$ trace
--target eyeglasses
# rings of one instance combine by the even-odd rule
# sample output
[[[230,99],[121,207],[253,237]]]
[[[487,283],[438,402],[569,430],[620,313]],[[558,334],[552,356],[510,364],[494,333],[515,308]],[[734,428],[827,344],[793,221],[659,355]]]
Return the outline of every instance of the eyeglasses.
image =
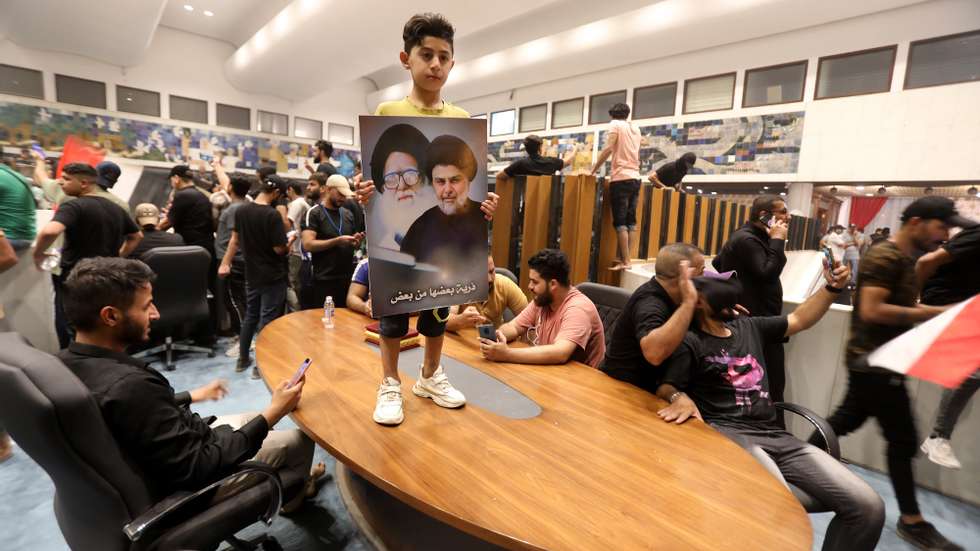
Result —
[[[413,187],[419,183],[419,171],[415,169],[407,169],[403,171],[384,174],[384,188],[390,190],[394,190],[398,188],[400,183],[402,183],[407,187]]]

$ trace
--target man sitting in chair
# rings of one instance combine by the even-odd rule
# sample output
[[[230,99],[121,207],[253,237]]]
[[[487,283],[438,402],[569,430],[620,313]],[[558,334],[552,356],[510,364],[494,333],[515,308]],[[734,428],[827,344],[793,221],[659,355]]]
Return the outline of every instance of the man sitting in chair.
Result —
[[[316,480],[324,471],[323,463],[310,473],[314,449],[313,442],[299,430],[271,431],[272,427],[298,405],[303,391],[303,379],[290,388],[284,379],[273,391],[270,405],[261,413],[223,417],[207,421],[187,408],[193,402],[221,399],[227,392],[224,381],[218,380],[193,391],[176,393],[164,376],[125,353],[125,347],[148,340],[151,322],[160,318],[152,297],[153,271],[139,260],[99,257],[79,261],[66,282],[65,312],[76,331],[76,340],[59,353],[59,358],[88,387],[99,406],[107,426],[123,452],[145,477],[148,486],[158,499],[178,490],[195,491],[233,472],[238,464],[253,458],[280,470],[310,475],[306,489],[283,507],[285,513],[299,508],[305,496],[316,494]],[[218,492],[217,500],[254,483],[248,477],[225,484]]]
[[[552,249],[545,249],[536,253],[528,260],[529,272],[529,288],[534,299],[516,318],[500,327],[496,332],[497,342],[481,338],[481,350],[484,357],[492,361],[532,364],[564,364],[570,361],[578,361],[597,368],[605,353],[605,345],[603,324],[596,308],[590,299],[569,284],[570,267],[564,252]],[[531,346],[522,348],[510,348],[507,343],[523,336]]]
[[[874,550],[884,522],[884,503],[868,484],[827,453],[798,439],[777,424],[775,407],[770,397],[763,350],[765,342],[775,342],[811,327],[821,319],[849,279],[849,268],[842,266],[824,273],[828,284],[787,316],[755,317],[733,316],[740,286],[736,280],[713,277],[694,278],[699,293],[695,315],[696,329],[689,333],[682,344],[664,364],[664,379],[656,394],[671,404],[657,413],[667,422],[682,423],[691,417],[702,419],[749,452],[780,481],[794,485],[836,514],[827,528],[823,550]]]
[[[488,255],[488,299],[483,302],[451,307],[446,329],[455,332],[482,324],[492,324],[496,329],[504,324],[504,314],[507,309],[515,316],[519,315],[528,304],[527,298],[516,283],[506,276],[496,273],[492,255]]]

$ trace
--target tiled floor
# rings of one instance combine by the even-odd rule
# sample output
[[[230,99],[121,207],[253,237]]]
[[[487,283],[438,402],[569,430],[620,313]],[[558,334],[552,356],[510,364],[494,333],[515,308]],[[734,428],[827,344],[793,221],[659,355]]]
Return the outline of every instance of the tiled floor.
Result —
[[[52,509],[53,486],[43,471],[19,449],[13,458],[0,466],[0,550],[54,551],[67,548],[57,526]],[[352,522],[331,479],[302,512],[289,518],[278,517],[270,529],[286,550],[332,550],[359,551],[371,549]],[[262,382],[250,380],[247,373],[237,374],[233,371],[234,362],[221,354],[212,359],[198,354],[181,357],[177,370],[165,374],[177,390],[196,388],[219,376],[229,381],[230,394],[223,401],[196,405],[195,410],[205,415],[219,415],[247,411],[258,411],[267,404],[268,392]],[[931,491],[921,490],[919,494],[920,504],[925,515],[948,537],[972,550],[980,550],[980,508],[944,497]],[[882,550],[909,550],[914,549],[897,536],[895,529],[898,513],[892,489],[885,475],[856,467],[851,467],[884,497],[887,509],[887,520],[878,548]],[[831,513],[810,516],[814,529],[814,548],[819,550]],[[334,459],[317,447],[317,459],[326,462],[328,473],[333,473]],[[243,534],[258,534],[264,527],[256,525]],[[287,418],[278,427],[292,426]]]

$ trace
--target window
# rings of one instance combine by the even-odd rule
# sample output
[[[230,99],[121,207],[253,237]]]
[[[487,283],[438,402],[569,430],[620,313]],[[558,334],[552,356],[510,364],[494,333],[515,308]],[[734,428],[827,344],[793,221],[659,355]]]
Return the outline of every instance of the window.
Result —
[[[498,136],[502,135],[513,134],[515,130],[515,123],[516,111],[512,109],[510,110],[490,113],[490,136]]]
[[[519,131],[523,133],[543,130],[546,128],[547,104],[542,104],[533,106],[521,107],[520,112]]]
[[[610,122],[612,118],[608,110],[614,105],[618,103],[626,103],[627,91],[625,90],[620,91],[590,96],[589,101],[589,124],[598,124]]]
[[[204,124],[208,124],[208,105],[206,101],[171,95],[169,96],[170,108],[169,115],[171,119],[180,120]]]
[[[551,128],[555,129],[568,127],[581,126],[583,122],[584,98],[576,98],[552,103],[552,117]]]
[[[260,110],[257,113],[257,131],[282,135],[288,135],[288,116],[284,114],[273,113]]]
[[[687,80],[684,84],[683,114],[732,109],[736,73],[718,75]]]
[[[354,126],[332,123],[328,123],[328,140],[334,143],[353,145],[354,143]]]
[[[141,114],[157,117],[160,117],[160,93],[117,85],[116,88],[116,107],[117,111]]]
[[[294,134],[296,137],[313,139],[321,139],[323,135],[323,123],[320,121],[298,117],[294,117]]]
[[[43,84],[43,73],[40,71],[2,64],[0,64],[0,93],[44,99]]]
[[[807,61],[796,62],[761,68],[746,71],[743,89],[743,107],[750,107],[803,101],[805,76],[807,68]]]
[[[61,75],[55,75],[56,93],[57,101],[59,102],[92,107],[106,109],[106,87],[104,83],[96,81]]]
[[[224,126],[246,130],[250,130],[251,126],[250,121],[250,110],[246,108],[217,103],[216,106],[216,122],[218,126]]]
[[[675,115],[675,109],[677,89],[677,82],[633,89],[633,100],[632,119],[640,119]]]
[[[816,99],[820,99],[883,92],[887,92],[890,88],[896,50],[896,45],[874,49],[820,58],[818,67]]]
[[[913,42],[910,46],[905,83],[905,89],[973,81],[980,80],[980,30],[960,34]]]

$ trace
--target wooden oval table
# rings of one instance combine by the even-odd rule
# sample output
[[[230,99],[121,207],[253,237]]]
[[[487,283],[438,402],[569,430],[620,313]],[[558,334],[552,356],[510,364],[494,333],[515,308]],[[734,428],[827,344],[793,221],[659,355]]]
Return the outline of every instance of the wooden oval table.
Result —
[[[412,378],[402,375],[405,421],[398,427],[379,426],[371,419],[381,374],[379,350],[364,340],[364,326],[373,320],[340,308],[334,329],[323,328],[318,309],[285,315],[262,330],[257,346],[257,361],[267,385],[290,377],[305,357],[313,358],[302,400],[292,418],[314,440],[365,481],[428,516],[492,544],[511,549],[747,549],[810,550],[812,537],[808,516],[793,495],[745,451],[703,423],[665,424],[655,413],[666,404],[654,396],[582,364],[534,366],[488,362],[481,357],[475,332],[446,336],[443,354],[501,381],[540,405],[541,414],[529,419],[509,419],[470,403],[459,410],[449,410],[411,394]]]

